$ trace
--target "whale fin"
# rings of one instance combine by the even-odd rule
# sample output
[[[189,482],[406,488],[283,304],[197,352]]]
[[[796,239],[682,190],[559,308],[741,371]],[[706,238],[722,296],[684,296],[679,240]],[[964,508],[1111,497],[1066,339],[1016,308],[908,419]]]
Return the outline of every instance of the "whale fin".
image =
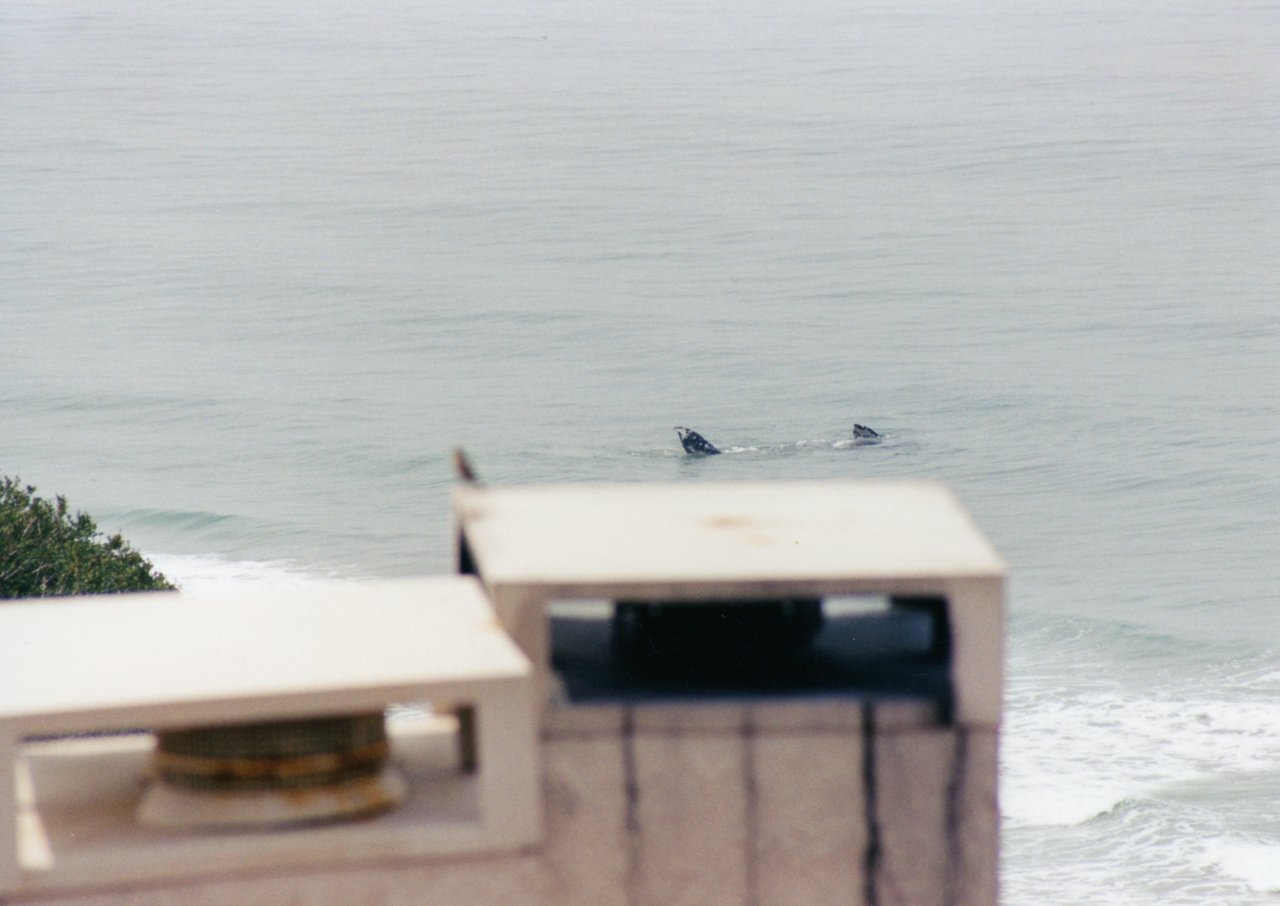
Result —
[[[675,429],[686,453],[696,455],[714,455],[722,452],[697,432],[687,427],[677,426]]]

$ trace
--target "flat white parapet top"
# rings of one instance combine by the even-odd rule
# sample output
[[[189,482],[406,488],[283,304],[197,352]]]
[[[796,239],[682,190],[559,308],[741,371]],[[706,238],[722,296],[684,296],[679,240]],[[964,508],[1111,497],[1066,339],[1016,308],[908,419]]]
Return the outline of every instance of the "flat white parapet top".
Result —
[[[455,505],[469,545],[479,559],[486,583],[566,585],[589,583],[670,581],[990,578],[1004,575],[1004,564],[947,488],[933,482],[808,482],[623,484],[463,487],[455,492]]]
[[[157,724],[190,714],[190,704],[222,703],[336,690],[440,686],[446,695],[452,683],[528,676],[530,664],[499,626],[479,584],[471,577],[441,577],[383,582],[353,582],[211,594],[156,593],[31,600],[0,604],[0,722],[40,715],[62,725],[85,713],[97,719],[111,713],[148,711]]]

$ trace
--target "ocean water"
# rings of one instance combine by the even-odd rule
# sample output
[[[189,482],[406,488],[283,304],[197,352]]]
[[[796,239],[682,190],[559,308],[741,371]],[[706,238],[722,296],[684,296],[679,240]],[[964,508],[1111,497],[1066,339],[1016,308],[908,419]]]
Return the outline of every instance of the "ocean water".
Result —
[[[449,449],[460,445],[489,482],[931,477],[950,483],[1010,564],[1008,679],[1002,758],[1004,904],[1273,904],[1280,884],[1280,9],[1268,0],[893,2],[430,3],[6,0],[0,14],[0,467],[122,532],[182,586],[359,579],[450,570]],[[683,457],[671,427],[690,424],[731,453],[701,461]],[[848,443],[855,420],[887,435],[876,447]]]

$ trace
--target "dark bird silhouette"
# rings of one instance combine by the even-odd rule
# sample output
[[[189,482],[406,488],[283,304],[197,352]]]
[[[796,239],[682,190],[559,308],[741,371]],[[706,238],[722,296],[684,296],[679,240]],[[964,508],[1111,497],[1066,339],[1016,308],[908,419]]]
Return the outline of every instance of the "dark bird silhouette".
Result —
[[[455,472],[459,480],[469,483],[479,484],[479,480],[478,476],[472,467],[464,451],[460,448],[455,448],[453,452],[453,461]]]

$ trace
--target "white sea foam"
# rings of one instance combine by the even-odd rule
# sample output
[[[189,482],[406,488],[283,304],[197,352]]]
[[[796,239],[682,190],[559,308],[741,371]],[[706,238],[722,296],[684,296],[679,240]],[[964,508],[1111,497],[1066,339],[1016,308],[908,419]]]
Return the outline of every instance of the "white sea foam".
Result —
[[[1205,864],[1242,881],[1253,891],[1259,893],[1280,893],[1280,844],[1269,844],[1230,838],[1222,838],[1209,841],[1205,844]]]
[[[184,592],[203,593],[235,590],[248,585],[275,587],[293,587],[324,581],[331,581],[333,577],[308,571],[289,560],[256,561],[250,560],[231,560],[215,555],[157,554],[148,553],[147,557],[155,567]]]
[[[1007,821],[1027,825],[1075,825],[1105,813],[1127,798],[1142,796],[1174,784],[1206,777],[1280,769],[1280,754],[1274,741],[1280,737],[1280,702],[1246,697],[1231,701],[1186,697],[1155,698],[1114,692],[1095,692],[1064,699],[1046,696],[1011,703],[1004,725],[1001,783],[1002,811]]]

